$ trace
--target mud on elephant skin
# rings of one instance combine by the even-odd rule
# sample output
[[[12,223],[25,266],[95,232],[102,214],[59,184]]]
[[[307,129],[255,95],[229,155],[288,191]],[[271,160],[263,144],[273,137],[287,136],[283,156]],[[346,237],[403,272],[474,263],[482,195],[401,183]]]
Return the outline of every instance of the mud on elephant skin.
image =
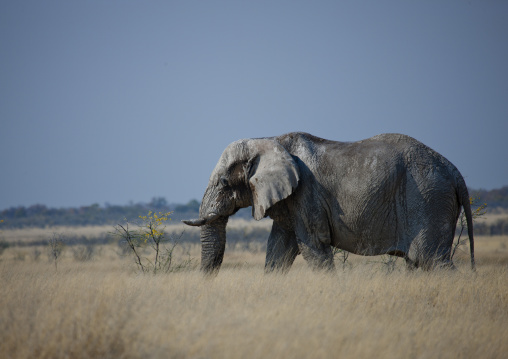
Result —
[[[257,221],[269,215],[273,220],[273,227],[268,239],[265,267],[265,271],[288,271],[298,253],[302,255],[311,267],[318,269],[334,269],[332,247],[363,255],[389,254],[403,257],[410,268],[432,269],[436,266],[453,266],[450,256],[457,221],[462,206],[466,216],[471,253],[471,265],[474,270],[474,246],[472,220],[468,191],[462,176],[455,166],[441,155],[413,138],[399,134],[382,134],[357,142],[340,142],[327,140],[304,133],[288,133],[283,136],[240,140],[232,143],[224,151],[210,177],[200,208],[199,219],[184,221],[188,225],[201,226],[202,255],[201,268],[206,274],[218,271],[223,259],[226,240],[227,218],[241,208],[252,206],[252,215]]]

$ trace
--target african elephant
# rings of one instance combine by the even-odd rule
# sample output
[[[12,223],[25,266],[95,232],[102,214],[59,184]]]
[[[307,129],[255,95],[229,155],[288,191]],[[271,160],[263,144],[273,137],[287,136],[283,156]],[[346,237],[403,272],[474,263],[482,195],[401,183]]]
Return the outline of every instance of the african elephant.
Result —
[[[245,139],[234,142],[225,149],[210,177],[200,208],[199,219],[184,221],[188,225],[201,226],[202,257],[201,268],[206,273],[217,272],[222,263],[226,240],[226,225],[229,217],[241,208],[252,206],[252,215],[257,221],[269,215],[274,221],[267,245],[265,271],[287,271],[300,252],[312,268],[334,269],[332,246],[360,255],[374,255],[387,254],[403,257],[410,268],[430,269],[436,266],[454,267],[450,257],[457,222],[462,205],[466,216],[471,254],[471,266],[475,268],[472,217],[468,191],[462,176],[455,166],[441,155],[415,139],[402,134],[382,134],[357,142],[339,142],[322,139],[306,133],[289,133],[276,137]]]

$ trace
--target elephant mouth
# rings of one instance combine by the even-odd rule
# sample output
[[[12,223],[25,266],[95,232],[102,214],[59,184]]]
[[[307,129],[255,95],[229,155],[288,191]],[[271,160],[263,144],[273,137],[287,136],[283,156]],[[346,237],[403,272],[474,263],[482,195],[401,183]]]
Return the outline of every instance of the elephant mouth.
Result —
[[[216,212],[212,212],[209,214],[204,218],[195,219],[187,220],[182,220],[182,222],[190,226],[202,226],[210,223],[217,219],[219,216]]]

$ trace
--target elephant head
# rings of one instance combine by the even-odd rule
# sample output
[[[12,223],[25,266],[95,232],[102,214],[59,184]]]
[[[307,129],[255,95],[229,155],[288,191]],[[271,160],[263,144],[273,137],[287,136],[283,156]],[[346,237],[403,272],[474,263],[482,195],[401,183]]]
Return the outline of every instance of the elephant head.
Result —
[[[187,225],[196,226],[201,226],[201,241],[202,245],[201,270],[207,273],[218,271],[222,262],[226,243],[226,225],[229,217],[241,208],[252,206],[252,214],[257,221],[267,216],[266,211],[278,202],[290,196],[298,185],[299,179],[299,171],[295,161],[288,151],[273,139],[250,139],[237,141],[229,145],[224,151],[210,177],[199,211],[199,219],[184,221]]]

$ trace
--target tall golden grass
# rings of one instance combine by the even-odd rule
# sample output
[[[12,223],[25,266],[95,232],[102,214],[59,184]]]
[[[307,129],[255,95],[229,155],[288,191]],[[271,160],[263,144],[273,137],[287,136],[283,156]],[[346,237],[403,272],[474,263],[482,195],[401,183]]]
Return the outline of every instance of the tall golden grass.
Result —
[[[8,248],[0,258],[0,358],[341,358],[504,358],[508,350],[508,237],[477,239],[478,272],[469,272],[466,253],[457,258],[458,271],[407,272],[401,262],[389,273],[382,257],[351,257],[349,266],[344,269],[338,263],[336,273],[329,274],[311,271],[300,257],[287,275],[264,275],[262,252],[227,250],[223,268],[215,279],[205,279],[193,265],[186,271],[158,276],[137,274],[132,259],[119,256],[115,246],[105,246],[91,262],[77,262],[67,252],[57,269],[42,255],[36,262],[30,254],[31,248]],[[198,263],[199,247],[194,246],[190,253]],[[16,255],[26,250],[26,257]]]

